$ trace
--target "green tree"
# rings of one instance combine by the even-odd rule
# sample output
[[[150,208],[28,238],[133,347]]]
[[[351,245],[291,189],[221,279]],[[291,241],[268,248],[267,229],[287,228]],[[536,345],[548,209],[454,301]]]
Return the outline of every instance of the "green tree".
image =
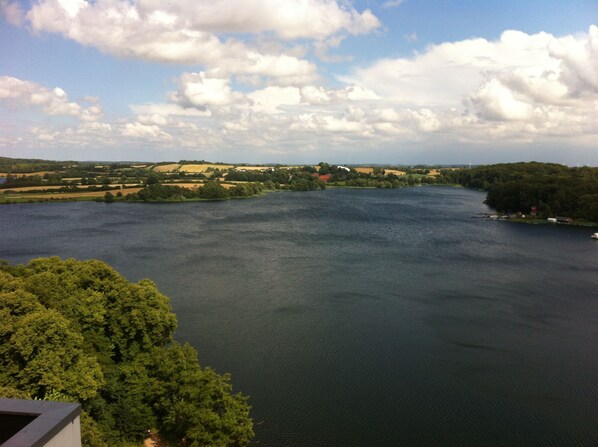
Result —
[[[228,198],[230,195],[227,189],[218,182],[214,181],[209,181],[202,186],[199,190],[199,197],[201,198],[213,200],[220,200]]]
[[[217,375],[213,370],[199,368],[196,351],[188,345],[173,344],[170,348],[160,351],[159,356],[155,358],[155,377],[158,392],[155,405],[159,418],[162,422],[161,433],[172,441],[180,441],[186,437],[190,446],[232,446],[245,445],[253,438],[254,434],[245,397],[239,394],[233,394],[229,375]]]
[[[48,393],[55,390],[79,400],[84,400],[93,397],[103,383],[103,376],[97,360],[83,351],[83,337],[75,331],[69,321],[56,310],[44,308],[31,293],[20,290],[0,294],[0,306],[3,324],[0,334],[0,364],[2,368],[0,373],[1,385],[8,386],[27,392],[30,396],[42,398]]]
[[[140,441],[148,428],[155,427],[169,440],[179,444],[184,438],[190,446],[246,446],[254,435],[246,397],[233,393],[229,375],[219,375],[208,368],[200,368],[195,350],[188,345],[181,346],[171,341],[177,323],[167,298],[158,291],[154,283],[148,280],[131,283],[106,264],[98,260],[82,261],[52,257],[32,260],[28,265],[12,266],[0,262],[0,385],[0,395],[8,395],[78,401],[83,404],[82,429],[83,445],[93,447]]]
[[[160,179],[158,175],[156,173],[152,172],[147,176],[145,181],[146,185],[153,185],[159,183]]]

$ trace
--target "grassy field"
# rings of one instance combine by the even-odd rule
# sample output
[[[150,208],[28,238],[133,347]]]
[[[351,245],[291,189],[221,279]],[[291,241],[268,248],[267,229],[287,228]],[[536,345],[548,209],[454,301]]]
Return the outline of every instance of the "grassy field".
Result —
[[[92,200],[98,197],[103,197],[107,191],[86,191],[62,193],[48,191],[47,193],[20,193],[0,194],[0,203],[15,202],[26,202],[31,200],[36,201],[47,199],[48,200],[55,200],[66,199],[70,200],[74,199],[81,200]],[[135,188],[127,188],[108,191],[115,196],[119,191],[125,196],[128,194],[135,193],[141,190],[143,188],[137,187]]]
[[[41,186],[19,187],[5,189],[4,191],[9,191],[18,193],[19,192],[24,192],[37,190],[50,191],[59,189],[65,187],[65,185],[57,185],[51,186],[39,185]],[[91,187],[88,185],[78,185],[77,187],[81,189],[85,189]],[[4,190],[0,190],[2,192]]]
[[[371,167],[357,167],[355,168],[354,168],[357,172],[365,174],[372,174],[375,168]],[[384,169],[384,171],[386,175],[391,174],[393,174],[397,176],[401,176],[406,175],[406,172],[398,170],[392,169]]]

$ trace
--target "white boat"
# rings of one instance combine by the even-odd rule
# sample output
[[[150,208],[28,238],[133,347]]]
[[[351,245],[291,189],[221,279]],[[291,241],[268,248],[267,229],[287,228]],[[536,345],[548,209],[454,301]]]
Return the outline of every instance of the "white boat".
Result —
[[[592,239],[598,239],[598,233],[593,233],[591,236]]]

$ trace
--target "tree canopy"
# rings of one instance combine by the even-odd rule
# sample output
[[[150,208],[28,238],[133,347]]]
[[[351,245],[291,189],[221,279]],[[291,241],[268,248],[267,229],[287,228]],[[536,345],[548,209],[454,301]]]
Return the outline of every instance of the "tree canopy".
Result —
[[[158,430],[162,438],[173,445],[204,446],[246,446],[254,435],[246,396],[233,393],[230,377],[200,366],[195,348],[172,341],[176,320],[167,297],[160,293],[153,282],[145,280],[132,284],[108,265],[98,260],[80,261],[53,257],[34,259],[26,265],[0,265],[0,396],[76,401],[83,405],[82,430],[83,445],[92,446],[117,445],[125,441],[140,441],[149,428]]]
[[[572,168],[558,164],[531,162],[525,163],[499,164],[445,172],[444,175],[451,180],[462,185],[482,189],[487,191],[486,204],[500,212],[518,212],[529,213],[533,206],[541,217],[566,216],[577,219],[598,222],[598,168],[584,167]]]

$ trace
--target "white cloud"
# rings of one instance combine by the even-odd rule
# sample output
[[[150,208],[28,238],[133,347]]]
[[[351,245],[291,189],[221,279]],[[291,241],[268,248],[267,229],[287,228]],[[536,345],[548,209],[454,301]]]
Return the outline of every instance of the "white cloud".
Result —
[[[149,17],[159,13],[170,21],[176,20],[180,21],[184,20],[187,26],[193,29],[219,33],[251,33],[272,32],[284,39],[311,38],[323,38],[344,31],[354,34],[367,33],[379,27],[380,23],[369,9],[360,13],[346,3],[339,4],[334,0],[223,0],[213,1],[190,0],[174,2],[166,2],[159,0],[137,1],[137,9],[141,15]]]
[[[496,79],[492,79],[484,84],[475,93],[470,96],[470,101],[479,112],[480,117],[491,120],[523,120],[521,121],[529,120],[533,115],[533,109],[531,105],[517,99],[512,91],[501,83]]]
[[[137,122],[133,123],[126,123],[121,129],[121,134],[127,137],[140,138],[146,140],[166,140],[168,141],[172,139],[172,136],[162,130],[159,126],[155,125],[148,125]]]
[[[295,85],[315,80],[317,68],[313,63],[295,56],[292,49],[269,52],[264,52],[239,39],[218,37],[223,33],[227,35],[266,33],[283,40],[312,39],[334,45],[338,33],[361,34],[370,32],[380,26],[378,19],[368,10],[360,12],[344,2],[340,4],[333,0],[289,0],[284,2],[276,0],[181,0],[174,2],[151,0],[140,0],[133,2],[122,0],[98,0],[91,2],[80,0],[38,0],[24,15],[32,31],[58,33],[83,45],[95,47],[106,53],[161,62],[204,64],[208,69],[218,67],[221,76],[262,76],[276,79],[276,84]],[[5,1],[2,6],[6,17],[24,17],[18,7]],[[23,22],[15,18],[12,23]]]
[[[552,134],[571,134],[573,128],[585,133],[598,133],[598,124],[591,124],[592,117],[598,117],[598,27],[592,25],[587,34],[559,38],[546,33],[530,35],[517,31],[505,31],[497,42],[483,39],[473,39],[431,46],[423,53],[410,58],[380,60],[368,67],[354,70],[353,75],[340,77],[344,81],[370,89],[395,108],[419,110],[427,109],[439,115],[437,124],[428,121],[420,130],[433,129],[444,129],[453,133],[466,133],[486,132],[506,138],[526,134],[533,137]],[[446,113],[453,109],[461,109],[461,114],[475,116],[478,120],[457,120],[454,113]],[[496,123],[496,128],[482,126],[484,121]],[[390,129],[386,123],[382,128]]]
[[[147,125],[166,126],[170,124],[172,120],[168,117],[160,114],[154,114],[150,115],[137,115],[137,121],[142,124]]]
[[[102,111],[98,98],[87,97],[79,102],[71,101],[64,90],[5,76],[0,78],[0,103],[8,107],[27,107],[51,115],[76,117],[79,121],[67,129],[59,126],[34,129],[27,136],[29,144],[80,147],[120,147],[124,136],[127,145],[163,149],[187,148],[207,154],[230,153],[231,148],[263,154],[306,153],[322,148],[357,151],[419,143],[452,145],[456,142],[479,145],[539,142],[555,137],[591,145],[592,136],[598,136],[598,27],[592,26],[587,33],[559,38],[545,32],[531,35],[516,31],[505,31],[497,41],[477,38],[434,45],[411,57],[380,60],[337,77],[334,88],[317,77],[316,66],[304,58],[300,45],[313,50],[323,59],[329,58],[327,50],[340,44],[344,36],[376,28],[365,13],[358,13],[346,2],[305,0],[253,3],[253,10],[229,0],[214,3],[107,0],[89,1],[41,0],[28,11],[27,19],[32,30],[54,32],[114,54],[160,61],[204,63],[202,71],[182,73],[176,82],[175,91],[165,94],[165,102],[130,105],[134,116],[101,123]],[[290,17],[257,13],[268,6],[282,13],[300,7],[319,15],[311,20],[301,15]],[[222,33],[263,33],[250,43],[218,36]],[[216,17],[194,14],[217,6],[223,15]],[[1,146],[16,140],[17,131],[4,132]],[[310,42],[299,41],[292,51],[287,39],[314,39]],[[331,20],[325,23],[317,20],[326,10]],[[18,10],[4,2],[4,15],[11,8],[18,17]]]
[[[311,63],[283,53],[275,54],[263,54],[240,41],[230,38],[224,41],[210,31],[193,24],[193,2],[164,3],[154,4],[147,1],[131,2],[119,0],[101,0],[91,3],[81,0],[72,1],[58,0],[40,0],[25,14],[33,32],[49,32],[58,33],[83,45],[96,47],[104,52],[124,57],[130,57],[161,62],[190,63],[203,64],[209,67],[218,67],[223,72],[238,74],[255,74],[263,76],[287,78],[287,83],[294,77],[313,79],[317,68]],[[237,6],[236,10],[245,10],[246,6]],[[211,17],[217,21],[220,14]]]
[[[158,115],[164,117],[175,116],[198,117],[210,117],[212,114],[210,110],[199,110],[195,108],[185,108],[173,103],[160,103],[156,104],[142,104],[130,106],[131,110],[138,115]],[[176,98],[176,93],[172,93],[171,97]]]
[[[247,96],[252,102],[251,110],[266,113],[280,113],[284,111],[279,106],[290,105],[299,105],[301,101],[301,97],[299,89],[296,87],[282,87],[272,86],[261,90],[257,90],[247,95]]]
[[[550,55],[554,58],[561,61],[561,70],[563,82],[570,88],[572,95],[578,96],[582,96],[589,93],[594,94],[598,93],[598,26],[591,25],[587,37],[581,38],[576,38],[572,36],[560,39],[555,39],[549,47]]]
[[[343,41],[347,37],[344,35],[338,35],[325,39],[319,40],[314,43],[314,47],[315,53],[319,59],[325,62],[334,62],[351,61],[353,56],[347,55],[343,56],[337,55],[330,55],[328,51],[332,48],[338,48]]]
[[[205,109],[211,106],[225,106],[234,103],[238,103],[244,100],[244,95],[238,92],[232,91],[229,78],[210,77],[203,71],[198,73],[184,73],[178,81],[179,87],[176,93],[171,94],[171,101],[184,107],[193,107],[201,109]]]
[[[102,108],[98,105],[93,105],[86,108],[75,102],[69,101],[68,96],[65,91],[58,87],[50,89],[33,82],[7,76],[0,76],[0,103],[3,103],[10,107],[39,107],[45,113],[49,115],[63,115],[76,117],[84,121],[94,121],[100,119],[102,115]]]
[[[486,73],[504,70],[526,69],[536,73],[558,70],[558,61],[551,59],[548,53],[548,44],[554,37],[544,33],[532,36],[514,31],[505,31],[498,42],[491,42],[484,39],[473,39],[431,46],[422,54],[418,54],[412,58],[383,59],[366,68],[356,69],[352,75],[340,77],[342,80],[367,87],[383,97],[398,101],[408,106],[451,106],[459,103],[464,96],[478,88]]]
[[[86,132],[99,132],[103,133],[112,131],[112,127],[110,123],[92,122],[82,124],[79,130],[81,133]]]

